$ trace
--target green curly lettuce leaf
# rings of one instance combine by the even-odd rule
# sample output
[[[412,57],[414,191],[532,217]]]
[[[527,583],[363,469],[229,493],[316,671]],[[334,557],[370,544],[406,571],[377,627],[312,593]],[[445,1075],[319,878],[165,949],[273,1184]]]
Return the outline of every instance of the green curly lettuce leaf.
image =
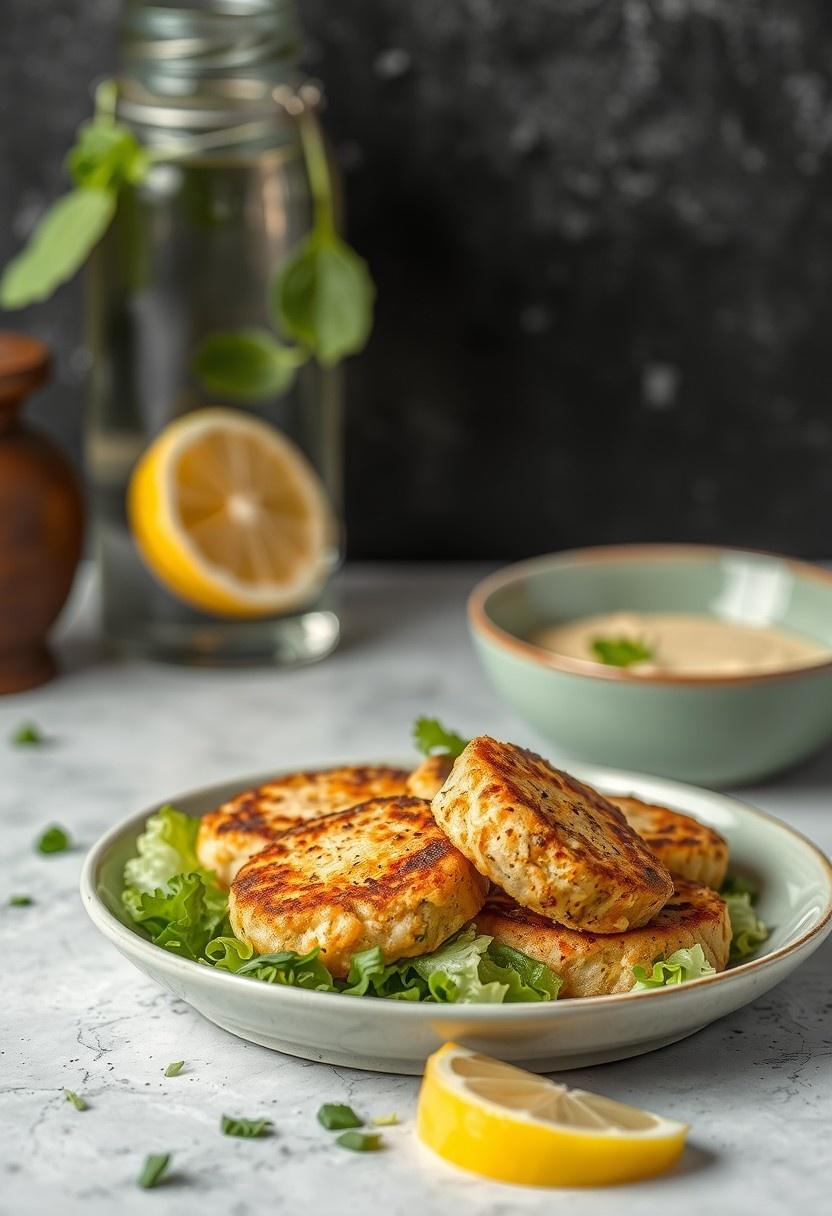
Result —
[[[672,953],[666,960],[659,958],[654,961],[650,973],[642,965],[636,965],[632,968],[636,981],[631,991],[651,989],[677,984],[715,973],[715,969],[707,960],[701,945],[698,943],[692,947],[680,949]]]
[[[134,921],[142,926],[156,945],[195,961],[205,961],[206,946],[227,926],[227,894],[216,887],[204,872],[174,875],[164,887],[151,892],[130,888],[125,890],[122,897],[125,908]]]
[[[199,820],[185,815],[169,804],[147,819],[145,830],[136,841],[138,856],[127,861],[124,872],[124,886],[142,892],[151,892],[163,887],[175,876],[197,872],[201,869],[195,852]]]
[[[320,991],[337,991],[332,975],[320,959],[320,949],[316,947],[304,954],[288,950],[253,957],[241,965],[237,970],[237,974],[244,975],[269,983],[276,983]]]
[[[727,905],[731,922],[732,936],[729,954],[729,962],[736,962],[748,958],[769,937],[769,930],[765,923],[756,916],[752,903],[752,894],[747,890],[743,892],[723,893],[722,897]]]

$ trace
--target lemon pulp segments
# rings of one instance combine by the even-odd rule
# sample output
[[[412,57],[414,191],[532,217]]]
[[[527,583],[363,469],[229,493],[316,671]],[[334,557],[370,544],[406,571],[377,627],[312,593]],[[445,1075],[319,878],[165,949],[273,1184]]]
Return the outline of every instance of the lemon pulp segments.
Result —
[[[147,449],[136,466],[128,488],[127,503],[129,524],[141,556],[155,577],[178,598],[208,613],[235,617],[254,617],[290,611],[312,600],[327,575],[332,558],[334,527],[324,488],[305,456],[287,437],[262,420],[232,409],[205,409],[190,413],[168,425]]]
[[[543,1186],[593,1186],[631,1181],[655,1175],[673,1164],[683,1149],[688,1126],[585,1091],[575,1090],[453,1044],[447,1044],[429,1058],[419,1100],[417,1127],[420,1139],[446,1161],[483,1176],[507,1182]]]

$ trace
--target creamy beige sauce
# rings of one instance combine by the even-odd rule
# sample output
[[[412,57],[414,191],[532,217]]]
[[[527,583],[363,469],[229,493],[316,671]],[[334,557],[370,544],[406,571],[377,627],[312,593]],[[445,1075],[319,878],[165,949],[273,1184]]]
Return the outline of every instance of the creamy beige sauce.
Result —
[[[637,674],[667,673],[708,676],[771,672],[811,665],[832,659],[832,649],[805,636],[778,628],[745,624],[703,615],[617,612],[586,617],[545,627],[530,636],[530,641],[563,656],[601,663],[591,644],[597,639],[629,639],[643,643],[651,652],[651,659],[627,665],[627,671]]]

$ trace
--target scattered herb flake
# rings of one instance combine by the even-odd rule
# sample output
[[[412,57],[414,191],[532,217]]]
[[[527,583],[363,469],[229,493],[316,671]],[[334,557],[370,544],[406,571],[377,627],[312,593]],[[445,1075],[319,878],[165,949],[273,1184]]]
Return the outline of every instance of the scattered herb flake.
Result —
[[[623,637],[613,638],[596,637],[592,640],[591,647],[594,657],[604,664],[621,667],[626,667],[651,660],[655,652],[640,639]]]
[[[244,1138],[256,1138],[268,1133],[272,1126],[271,1120],[264,1118],[255,1120],[231,1117],[224,1114],[221,1119],[221,1131],[226,1135]]]
[[[30,906],[34,903],[33,899],[28,895],[24,894],[13,894],[8,901],[9,906],[16,907]]]
[[[171,1158],[169,1153],[163,1154],[151,1154],[146,1156],[142,1169],[137,1180],[137,1185],[145,1190],[159,1185],[167,1171]]]
[[[16,746],[36,746],[40,745],[44,742],[44,738],[40,730],[36,724],[32,722],[23,722],[14,730],[10,738],[11,743]]]
[[[327,1103],[321,1106],[317,1113],[317,1119],[326,1130],[338,1130],[361,1127],[363,1122],[348,1105]]]
[[[380,1134],[356,1130],[350,1130],[344,1132],[336,1138],[336,1142],[340,1147],[357,1152],[376,1151],[382,1147],[382,1138]]]
[[[167,1077],[176,1077],[181,1071],[185,1062],[183,1059],[169,1064],[164,1071],[164,1075]]]
[[[370,1123],[374,1126],[391,1126],[396,1125],[400,1122],[396,1113],[390,1113],[389,1114],[379,1115],[372,1118]]]
[[[423,716],[416,719],[413,728],[413,740],[417,749],[426,755],[437,754],[444,754],[455,758],[460,755],[469,741],[454,732],[446,729],[438,719]]]
[[[72,1090],[65,1088],[64,1093],[66,1100],[72,1104],[77,1111],[83,1111],[87,1109],[88,1105],[84,1098],[80,1096]]]
[[[58,825],[52,825],[43,832],[36,842],[35,847],[42,854],[49,854],[63,852],[70,848],[70,838],[67,832]]]

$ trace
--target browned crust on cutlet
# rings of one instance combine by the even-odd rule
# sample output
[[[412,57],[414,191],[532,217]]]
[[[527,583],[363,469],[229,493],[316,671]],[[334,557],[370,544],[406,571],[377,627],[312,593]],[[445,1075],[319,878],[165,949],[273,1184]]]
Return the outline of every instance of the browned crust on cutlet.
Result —
[[[244,790],[215,810],[202,817],[197,840],[197,853],[202,865],[216,872],[219,881],[227,885],[244,862],[298,823],[325,814],[342,810],[373,797],[390,796],[403,793],[408,776],[407,770],[385,765],[344,765],[322,770],[305,770],[284,775],[253,789]]]
[[[609,801],[622,811],[631,827],[671,871],[694,882],[700,882],[717,889],[722,885],[728,868],[729,848],[724,838],[712,828],[691,816],[658,804],[649,803],[633,796],[610,796]]]
[[[380,858],[381,878],[369,876],[353,890],[347,885],[338,890],[326,884],[325,896],[329,900],[351,909],[357,897],[370,904],[384,905],[415,881],[420,874],[429,872],[445,859],[458,856],[458,851],[438,829],[427,802],[413,797],[401,796],[367,801],[360,805],[295,826],[282,834],[278,841],[261,852],[238,875],[232,886],[239,904],[255,893],[264,909],[279,904],[281,911],[300,912],[318,907],[323,887],[312,878],[306,880],[303,891],[293,895],[299,859],[312,858],[320,851],[320,838],[335,833],[348,834],[367,817],[377,814],[382,804],[389,832],[384,833],[392,850],[406,837],[424,840],[423,844],[402,856],[387,855]]]
[[[665,867],[629,826],[623,813],[598,793],[529,750],[483,736],[471,741],[458,759],[448,780],[433,800],[433,811],[443,830],[476,867],[525,906],[572,927],[611,933],[647,922],[672,893],[672,881]]]
[[[440,831],[425,800],[403,796],[373,799],[355,807],[297,825],[245,864],[231,884],[229,911],[234,932],[261,953],[279,949],[308,950],[317,946],[334,975],[347,975],[350,958],[357,951],[378,945],[388,961],[429,952],[477,914],[484,900],[488,884]]]
[[[601,934],[566,928],[522,907],[503,892],[493,887],[476,922],[478,931],[545,963],[563,980],[562,997],[583,996],[629,991],[635,982],[631,968],[638,963],[649,968],[658,956],[666,956],[679,948],[700,944],[708,960],[717,971],[723,970],[727,964],[731,933],[729,916],[724,902],[714,890],[703,885],[674,876],[676,890],[662,909],[645,926],[616,934]]]

